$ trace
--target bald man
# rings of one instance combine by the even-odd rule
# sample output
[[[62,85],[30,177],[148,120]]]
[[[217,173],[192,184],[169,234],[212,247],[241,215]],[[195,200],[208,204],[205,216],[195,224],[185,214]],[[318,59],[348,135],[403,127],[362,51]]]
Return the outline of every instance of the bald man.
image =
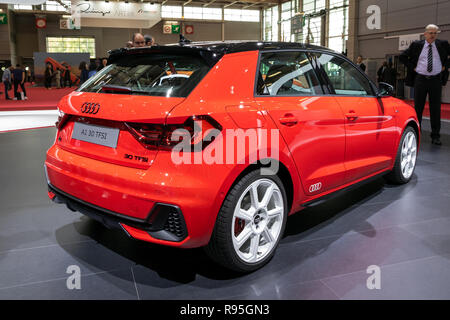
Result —
[[[133,46],[134,47],[144,47],[145,45],[145,40],[144,36],[140,33],[134,33],[132,38]]]
[[[441,110],[441,96],[442,88],[446,83],[448,79],[448,69],[450,66],[450,60],[448,57],[450,54],[450,45],[448,41],[436,39],[439,32],[438,26],[431,24],[425,28],[424,36],[425,40],[414,41],[399,57],[400,61],[405,64],[408,70],[406,81],[406,85],[414,87],[414,99],[415,107],[420,124],[427,96],[429,97],[431,132],[432,145],[441,145],[440,136],[440,132],[441,122],[440,118]]]

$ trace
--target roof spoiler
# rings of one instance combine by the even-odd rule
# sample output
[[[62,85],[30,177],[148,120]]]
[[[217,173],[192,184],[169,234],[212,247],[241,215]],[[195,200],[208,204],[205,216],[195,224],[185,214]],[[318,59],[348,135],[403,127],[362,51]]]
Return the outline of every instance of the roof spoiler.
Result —
[[[160,54],[184,54],[201,57],[207,64],[211,67],[217,63],[223,55],[223,53],[217,53],[213,51],[197,47],[185,46],[191,41],[182,37],[185,39],[184,42],[180,42],[179,45],[158,45],[149,47],[129,48],[121,48],[109,51],[108,64],[114,63],[124,57],[128,56],[137,55]]]

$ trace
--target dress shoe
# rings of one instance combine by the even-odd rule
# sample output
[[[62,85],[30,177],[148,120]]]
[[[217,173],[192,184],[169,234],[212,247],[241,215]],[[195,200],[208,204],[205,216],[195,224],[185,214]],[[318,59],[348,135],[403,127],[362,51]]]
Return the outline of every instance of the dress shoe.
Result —
[[[435,138],[433,139],[432,140],[432,144],[437,145],[442,145],[442,143],[439,138]]]

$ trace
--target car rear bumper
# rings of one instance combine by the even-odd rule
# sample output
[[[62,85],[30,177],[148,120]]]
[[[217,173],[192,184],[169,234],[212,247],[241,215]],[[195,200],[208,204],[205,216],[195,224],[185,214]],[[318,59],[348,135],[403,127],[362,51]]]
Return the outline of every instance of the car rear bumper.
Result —
[[[45,165],[50,198],[58,203],[65,203],[70,209],[78,211],[99,221],[108,227],[123,229],[133,238],[160,244],[187,248],[207,245],[212,232],[217,214],[224,196],[217,179],[221,174],[225,175],[224,170],[218,170],[213,166],[191,165],[176,165],[171,161],[169,152],[159,154],[156,160],[149,169],[139,169],[117,165],[77,155],[54,145],[48,150]]]
[[[153,207],[147,219],[143,220],[129,217],[91,204],[76,198],[50,185],[48,185],[48,189],[49,195],[54,202],[65,204],[70,210],[79,212],[101,223],[107,227],[113,229],[123,229],[130,237],[148,241],[155,239],[164,241],[177,242],[181,245],[187,237],[187,228],[181,211],[177,206],[157,203]],[[139,229],[139,232],[134,231]]]

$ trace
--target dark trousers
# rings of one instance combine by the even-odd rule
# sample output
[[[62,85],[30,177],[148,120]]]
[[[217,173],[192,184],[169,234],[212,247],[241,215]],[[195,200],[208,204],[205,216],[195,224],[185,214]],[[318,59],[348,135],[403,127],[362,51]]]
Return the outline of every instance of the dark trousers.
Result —
[[[440,119],[441,115],[441,99],[442,85],[439,76],[436,76],[428,79],[421,75],[417,75],[415,80],[414,91],[414,101],[418,119],[421,125],[423,111],[426,101],[427,94],[429,99],[430,118],[431,126],[431,139],[440,138],[440,129],[441,123]]]
[[[9,82],[8,81],[4,81],[3,84],[4,84],[5,92],[5,99],[9,99],[8,90],[10,89],[9,84]]]
[[[24,93],[24,96],[27,96],[25,88],[24,83],[23,83],[20,81],[14,81],[14,97],[17,97],[18,88],[19,84],[21,88]]]
[[[45,87],[48,88],[46,89],[51,88],[52,77],[46,77],[45,80]]]
[[[65,78],[66,86],[69,86],[67,87],[71,88],[72,84],[70,76]]]

